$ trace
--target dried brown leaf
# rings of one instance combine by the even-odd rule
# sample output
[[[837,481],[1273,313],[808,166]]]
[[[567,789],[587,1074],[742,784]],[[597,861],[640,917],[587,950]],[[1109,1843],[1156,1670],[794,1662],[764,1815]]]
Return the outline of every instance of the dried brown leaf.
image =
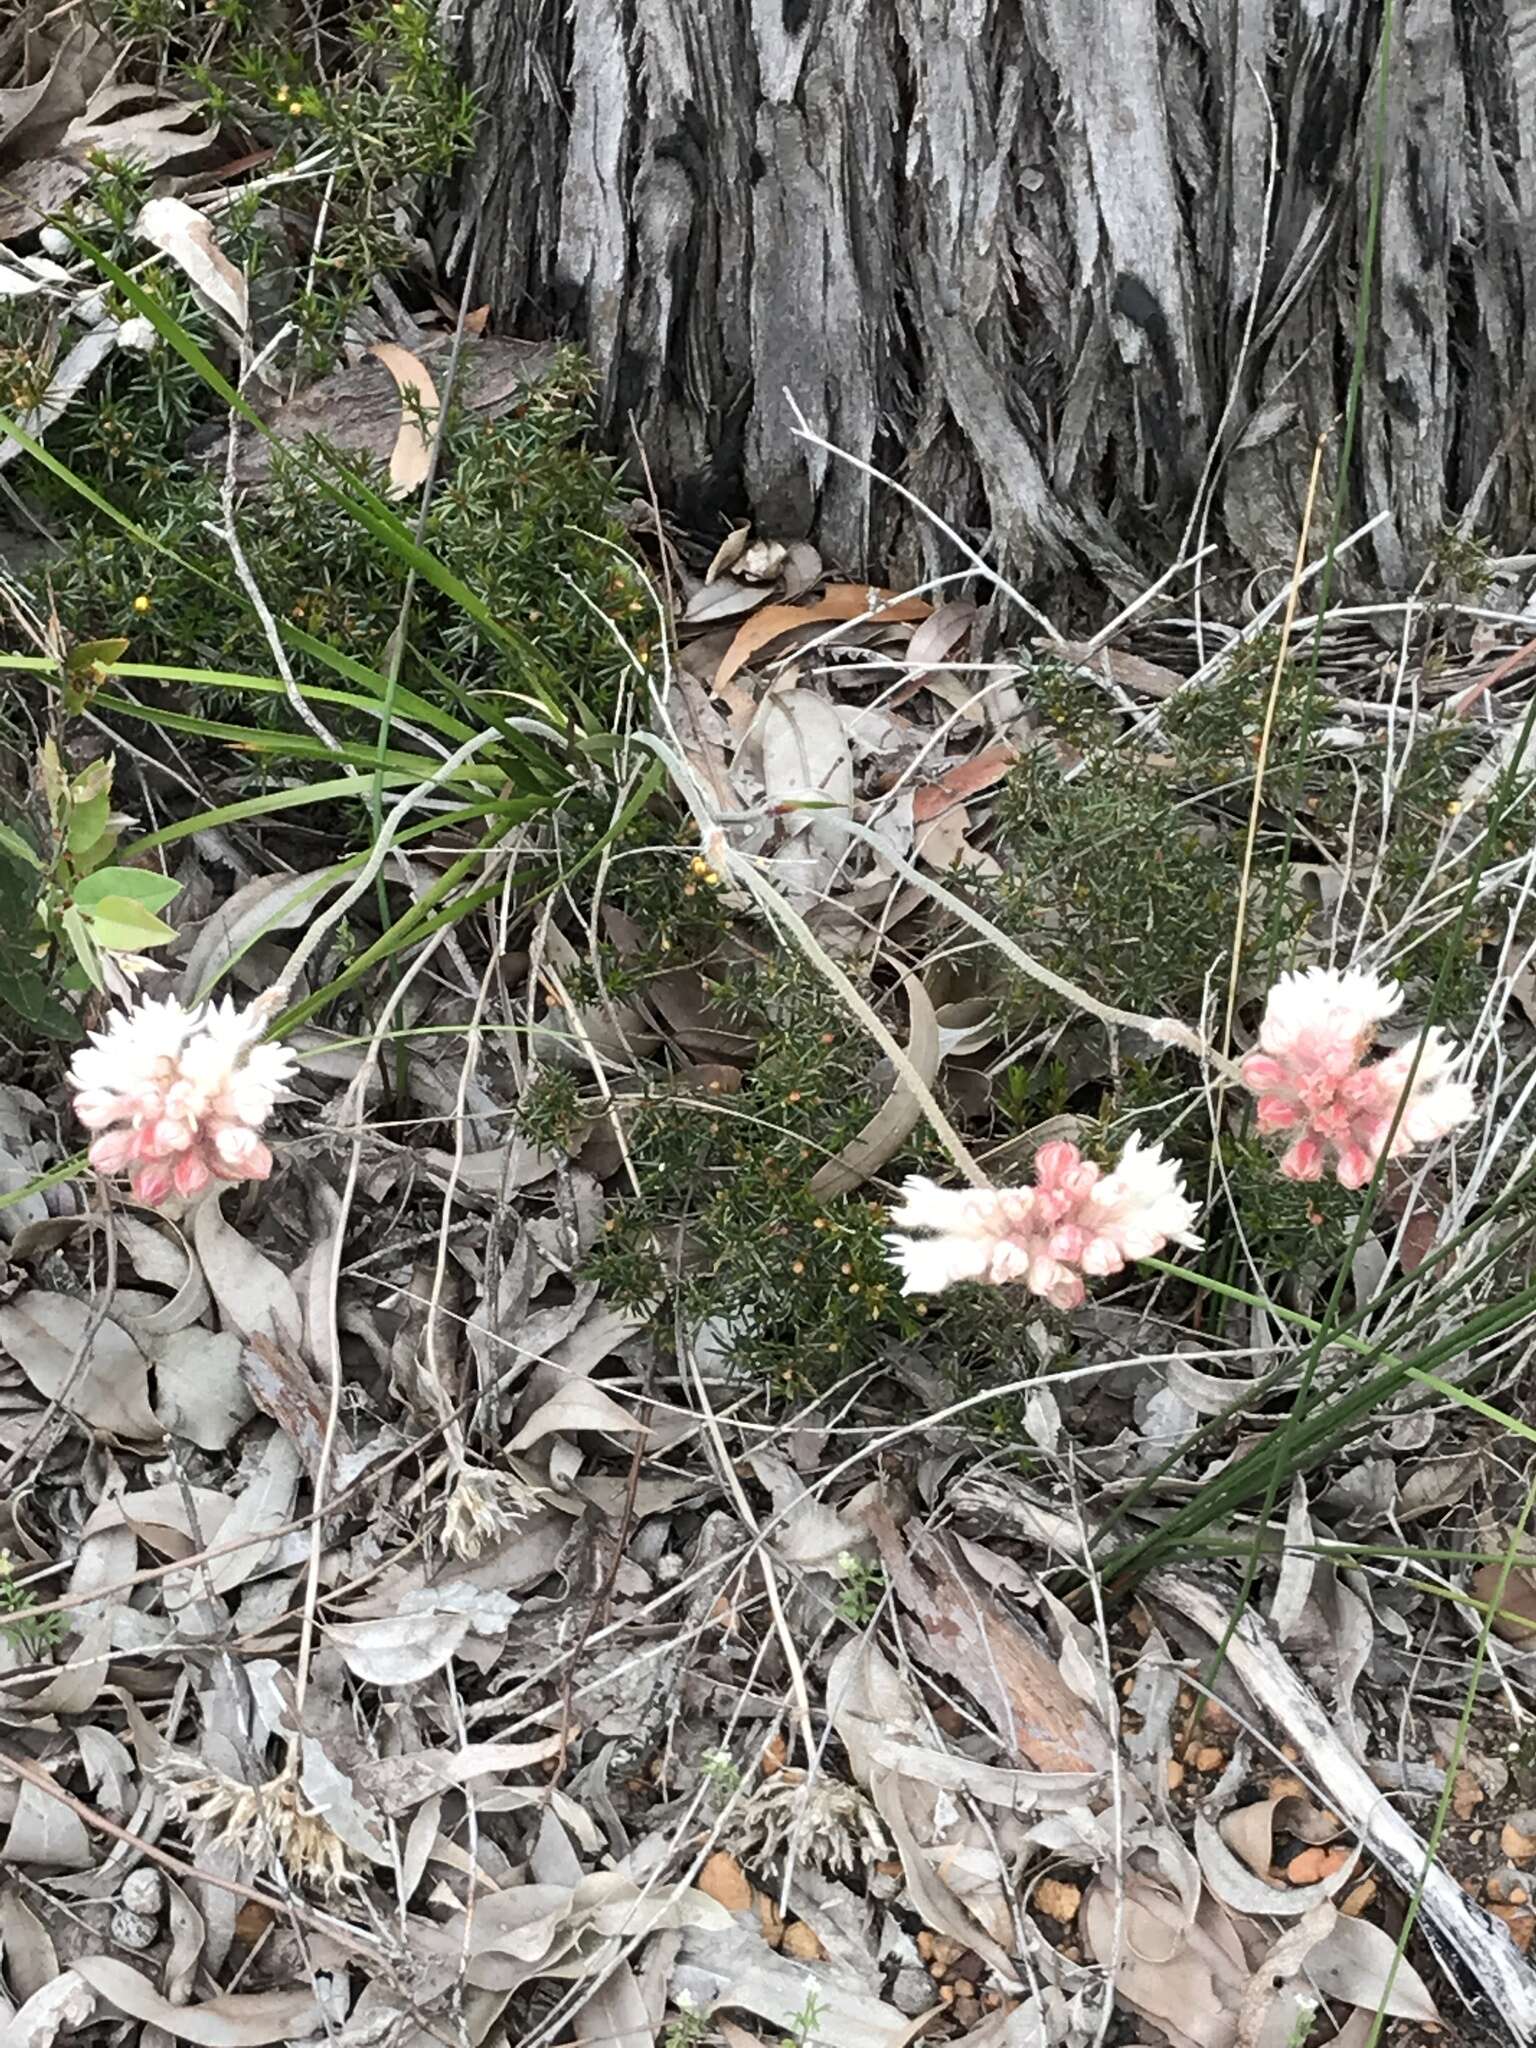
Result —
[[[421,486],[430,470],[433,426],[440,412],[440,401],[430,373],[417,355],[397,344],[380,341],[369,351],[386,366],[400,390],[402,402],[399,430],[390,458],[390,498],[402,498]]]
[[[814,604],[804,607],[779,604],[768,607],[741,627],[723,661],[714,683],[717,689],[732,678],[738,670],[781,635],[821,622],[868,620],[885,622],[925,620],[933,609],[926,600],[900,597],[892,591],[865,585],[834,585]]]

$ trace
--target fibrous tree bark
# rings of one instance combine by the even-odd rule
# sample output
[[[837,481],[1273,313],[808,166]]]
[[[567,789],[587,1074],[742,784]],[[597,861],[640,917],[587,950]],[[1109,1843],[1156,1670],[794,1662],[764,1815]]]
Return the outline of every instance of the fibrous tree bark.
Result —
[[[1202,535],[1239,571],[1290,562],[1317,435],[1337,463],[1379,132],[1385,178],[1359,428],[1346,482],[1345,517],[1388,512],[1357,559],[1387,587],[1410,585],[1451,519],[1509,549],[1526,545],[1536,493],[1530,401],[1536,336],[1536,0],[1396,0],[1382,129],[1376,88],[1382,0],[458,0],[453,30],[485,111],[467,192],[481,227],[481,289],[512,332],[580,339],[599,367],[605,427],[621,452],[641,442],[664,499],[707,530],[746,510],[776,535],[809,534],[848,573],[954,567],[942,543],[898,496],[794,437],[791,401],[837,447],[888,472],[1016,572],[1048,580],[1084,571],[1130,587]]]

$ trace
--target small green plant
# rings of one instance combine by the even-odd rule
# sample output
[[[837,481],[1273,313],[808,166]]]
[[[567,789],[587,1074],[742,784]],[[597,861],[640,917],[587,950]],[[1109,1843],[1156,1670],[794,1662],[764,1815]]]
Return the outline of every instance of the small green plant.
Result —
[[[781,2038],[781,2048],[819,2048],[820,2038],[817,2031],[825,2009],[817,1993],[808,1988],[803,2005],[789,2022],[789,2031]]]
[[[60,1641],[65,1631],[65,1620],[63,1614],[53,1613],[18,1621],[6,1620],[7,1615],[22,1613],[34,1603],[31,1592],[16,1583],[14,1562],[8,1550],[0,1550],[0,1635],[30,1658],[39,1658]]]
[[[113,865],[124,820],[111,811],[114,757],[102,755],[74,774],[66,768],[51,737],[37,753],[37,815],[18,822],[32,831],[0,825],[0,900],[6,912],[0,948],[0,999],[30,1027],[69,1037],[76,1029],[72,1014],[54,998],[53,987],[122,991],[143,954],[174,939],[176,931],[156,914],[179,893],[180,884],[151,869]],[[86,672],[81,662],[115,658],[124,643],[114,642],[78,650],[66,667],[66,688]],[[64,962],[54,971],[61,949]]]
[[[739,1790],[743,1782],[741,1770],[725,1750],[716,1749],[705,1752],[700,1763],[701,1774],[708,1786],[712,1801],[718,1806],[726,1804]]]
[[[708,2016],[688,2004],[685,1995],[679,1998],[678,2009],[669,2022],[663,2038],[662,2048],[701,2048],[710,2040],[712,2031]]]
[[[874,1621],[884,1594],[886,1581],[883,1569],[879,1564],[862,1559],[852,1552],[843,1552],[837,1560],[839,1583],[834,1603],[838,1616],[852,1628],[865,1629]]]

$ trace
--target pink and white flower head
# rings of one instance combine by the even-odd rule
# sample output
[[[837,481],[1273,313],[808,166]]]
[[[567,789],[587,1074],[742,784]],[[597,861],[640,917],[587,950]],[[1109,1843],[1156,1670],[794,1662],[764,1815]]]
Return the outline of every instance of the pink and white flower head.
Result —
[[[1036,1154],[1034,1187],[947,1190],[922,1177],[909,1178],[891,1221],[897,1225],[933,1233],[923,1239],[892,1233],[886,1242],[903,1270],[905,1294],[933,1294],[965,1280],[997,1285],[1016,1281],[1061,1310],[1075,1309],[1085,1299],[1085,1278],[1117,1274],[1128,1261],[1156,1254],[1171,1240],[1195,1249],[1202,1241],[1190,1231],[1197,1212],[1184,1194],[1179,1167],[1163,1158],[1161,1144],[1145,1148],[1133,1133],[1114,1171],[1106,1175],[1068,1142],[1049,1142]]]
[[[1256,1094],[1259,1130],[1294,1133],[1280,1171],[1292,1180],[1317,1181],[1330,1163],[1341,1185],[1358,1189],[1370,1180],[1384,1149],[1396,1158],[1451,1131],[1475,1111],[1472,1088],[1451,1074],[1460,1054],[1437,1027],[1371,1065],[1361,1064],[1377,1038],[1379,1024],[1401,1006],[1402,989],[1389,988],[1369,973],[1315,967],[1284,975],[1270,992],[1259,1034],[1259,1049],[1242,1062],[1242,1080]],[[1400,1101],[1403,1109],[1388,1144]]]
[[[172,1195],[193,1197],[215,1182],[267,1178],[273,1157],[259,1133],[295,1067],[294,1055],[280,1045],[253,1043],[254,1028],[231,1000],[188,1011],[173,998],[143,1001],[136,1009],[117,1012],[74,1058],[70,1071],[76,1117],[96,1136],[89,1150],[90,1163],[105,1175],[127,1170],[136,1199],[156,1206]]]

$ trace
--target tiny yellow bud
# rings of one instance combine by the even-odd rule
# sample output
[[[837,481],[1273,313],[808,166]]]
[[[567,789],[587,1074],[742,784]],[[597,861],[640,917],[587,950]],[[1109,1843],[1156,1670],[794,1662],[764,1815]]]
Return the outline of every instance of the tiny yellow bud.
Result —
[[[1460,800],[1452,799],[1445,806],[1446,815],[1454,817],[1462,812],[1463,806]]]
[[[295,99],[288,102],[287,111],[291,117],[299,117],[305,112],[302,101]]]
[[[149,611],[151,607],[151,599],[146,593],[140,593],[132,600],[132,607],[135,612],[142,615]]]
[[[712,869],[707,869],[704,874],[703,879],[707,887],[717,887],[720,879],[718,873]]]

